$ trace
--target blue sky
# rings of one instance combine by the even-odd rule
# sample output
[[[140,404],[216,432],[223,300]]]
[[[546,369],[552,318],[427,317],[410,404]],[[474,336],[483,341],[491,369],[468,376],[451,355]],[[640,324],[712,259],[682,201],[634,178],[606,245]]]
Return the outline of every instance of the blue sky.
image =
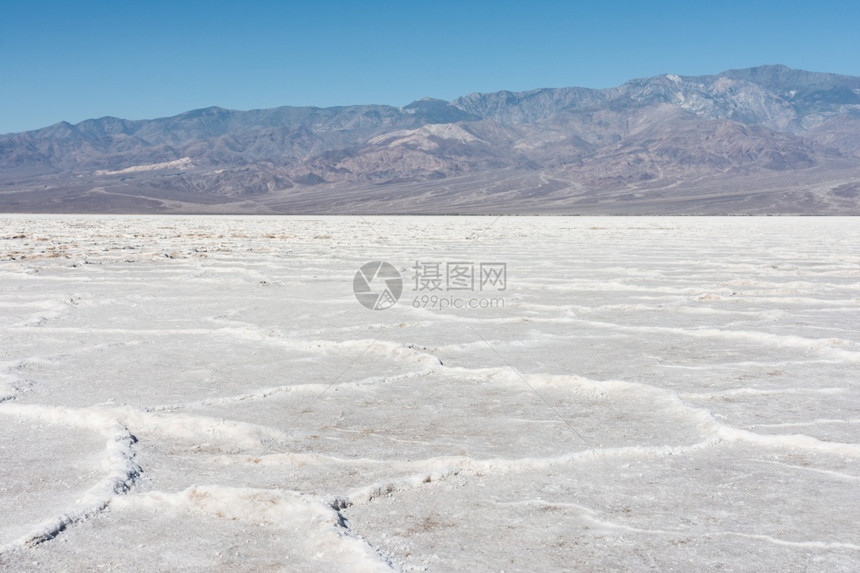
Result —
[[[405,104],[425,96],[450,99],[473,92],[567,86],[610,87],[630,79],[663,73],[702,74],[778,62],[795,68],[860,75],[860,1],[635,2],[447,2],[331,2],[248,1],[242,2],[158,0],[132,2],[0,0],[0,133],[38,128],[63,120],[71,122],[108,115],[137,119],[167,116],[210,105],[246,109],[292,105]]]

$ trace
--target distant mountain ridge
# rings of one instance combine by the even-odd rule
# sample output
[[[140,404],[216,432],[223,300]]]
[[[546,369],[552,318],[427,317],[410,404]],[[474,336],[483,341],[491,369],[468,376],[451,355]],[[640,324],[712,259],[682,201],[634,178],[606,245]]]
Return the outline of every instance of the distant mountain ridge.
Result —
[[[630,81],[612,89],[556,88],[465,95],[450,102],[426,98],[402,107],[371,105],[322,108],[293,106],[241,112],[212,107],[154,120],[92,119],[73,125],[64,122],[38,130],[0,136],[0,211],[101,212],[413,213],[725,213],[860,214],[860,77],[793,70],[784,66],[765,66],[702,76],[664,75]]]

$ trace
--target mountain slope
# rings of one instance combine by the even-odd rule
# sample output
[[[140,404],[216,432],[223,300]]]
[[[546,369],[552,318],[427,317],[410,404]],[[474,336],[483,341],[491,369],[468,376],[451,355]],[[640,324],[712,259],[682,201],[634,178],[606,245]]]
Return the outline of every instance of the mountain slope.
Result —
[[[393,212],[702,213],[797,213],[860,214],[860,199],[849,191],[860,183],[860,78],[794,70],[781,66],[764,66],[707,76],[661,76],[634,80],[612,89],[564,88],[468,95],[449,102],[424,98],[402,108],[372,105],[329,108],[279,108],[241,112],[212,107],[157,120],[131,121],[108,117],[71,124],[63,123],[30,132],[0,135],[0,211],[189,212]]]

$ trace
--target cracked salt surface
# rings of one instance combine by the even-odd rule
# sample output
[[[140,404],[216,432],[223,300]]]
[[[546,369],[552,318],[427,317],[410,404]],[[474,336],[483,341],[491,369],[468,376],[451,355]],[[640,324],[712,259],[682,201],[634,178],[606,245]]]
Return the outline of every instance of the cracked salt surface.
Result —
[[[850,218],[118,217],[82,216],[2,216],[0,228],[0,569],[17,571],[134,570],[653,570],[757,570],[852,571],[860,569],[860,379],[860,224]],[[506,291],[468,294],[504,298],[502,309],[415,309],[410,268],[418,261],[505,262],[509,273]],[[400,269],[405,281],[401,303],[386,311],[367,311],[352,296],[353,274],[368,260],[386,260]]]

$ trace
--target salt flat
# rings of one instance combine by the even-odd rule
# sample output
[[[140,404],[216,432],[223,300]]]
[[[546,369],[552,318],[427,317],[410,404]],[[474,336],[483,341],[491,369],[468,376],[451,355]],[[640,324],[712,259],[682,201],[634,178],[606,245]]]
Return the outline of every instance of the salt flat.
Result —
[[[857,571],[860,565],[860,220],[849,218],[331,217],[39,216],[0,216],[0,569],[13,571],[170,570],[432,571],[703,570]],[[399,301],[388,309],[368,310],[355,297],[356,272],[370,261],[388,261],[403,281]],[[379,276],[369,283],[371,294],[393,285]]]

